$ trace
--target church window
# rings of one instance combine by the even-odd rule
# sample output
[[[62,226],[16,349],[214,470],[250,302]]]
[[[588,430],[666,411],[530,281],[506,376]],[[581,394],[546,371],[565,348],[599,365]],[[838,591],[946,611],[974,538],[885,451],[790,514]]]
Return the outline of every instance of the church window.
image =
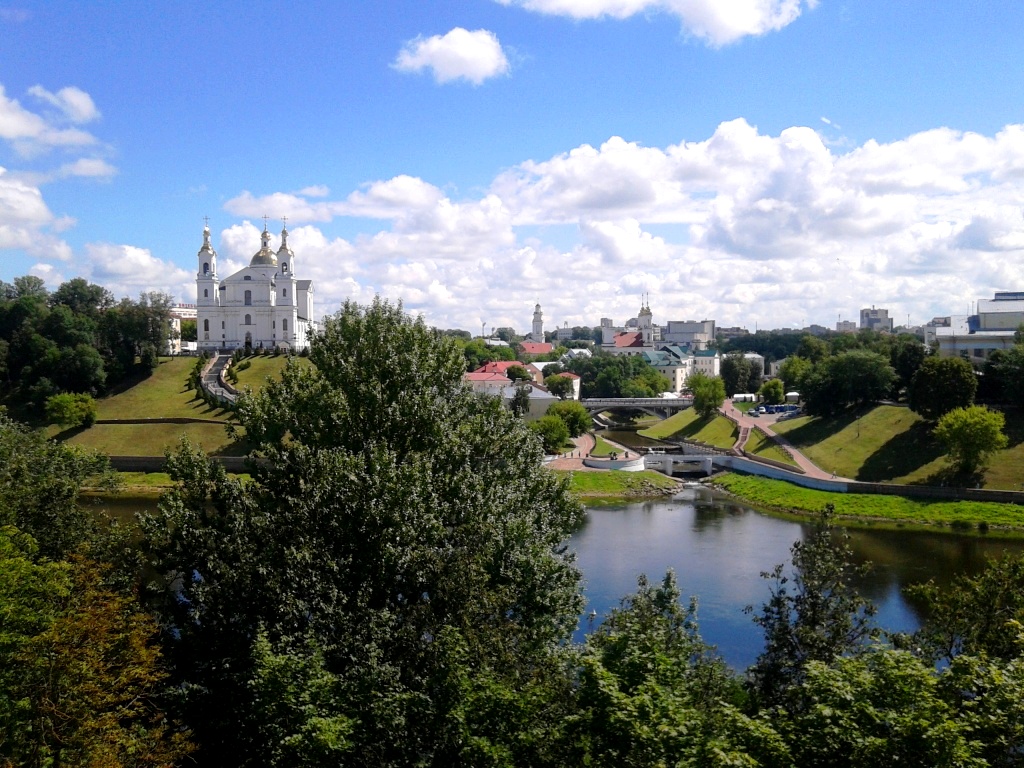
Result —
[[[246,290],[244,294],[244,305],[252,305],[252,290]]]
[[[208,289],[204,289],[204,298],[208,298]]]
[[[287,289],[283,289],[282,292],[282,297],[287,297]]]
[[[209,330],[209,321],[208,319],[204,319],[203,324],[204,322],[204,332],[208,332]]]
[[[251,321],[251,315],[247,314],[244,317],[244,325],[248,326],[252,324]]]
[[[243,277],[243,280],[247,281],[251,281],[252,279],[253,278],[249,275],[247,275]]]
[[[204,262],[203,267],[203,274],[208,274],[209,272],[209,264],[208,262]]]
[[[288,270],[288,266],[287,262],[283,262],[282,265],[282,272],[287,274]]]
[[[222,330],[225,329],[225,321],[222,320]]]
[[[283,318],[282,323],[282,330],[286,332],[288,331],[288,320]]]
[[[276,320],[273,320],[272,323],[272,328],[276,328]]]

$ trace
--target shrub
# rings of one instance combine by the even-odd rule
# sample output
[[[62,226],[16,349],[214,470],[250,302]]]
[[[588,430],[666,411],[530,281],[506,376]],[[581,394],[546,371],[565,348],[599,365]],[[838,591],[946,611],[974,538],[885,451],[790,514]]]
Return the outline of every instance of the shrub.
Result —
[[[88,427],[94,425],[97,415],[97,409],[94,399],[88,394],[61,393],[50,397],[46,400],[45,409],[47,420],[56,424],[75,427],[79,426]]]

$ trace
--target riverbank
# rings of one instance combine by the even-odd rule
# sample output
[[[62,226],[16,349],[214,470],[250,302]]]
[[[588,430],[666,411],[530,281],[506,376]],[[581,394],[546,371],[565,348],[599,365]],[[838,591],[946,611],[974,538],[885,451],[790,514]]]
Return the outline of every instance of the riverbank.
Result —
[[[587,503],[611,503],[649,498],[660,498],[670,496],[677,492],[681,486],[681,482],[657,472],[646,470],[635,472],[607,471],[572,471],[551,469],[560,476],[568,476],[570,480],[570,489],[576,497]]]
[[[1024,506],[1005,503],[966,501],[931,501],[892,496],[845,493],[833,493],[804,488],[783,481],[724,472],[712,480],[714,487],[766,511],[795,515],[815,515],[827,504],[833,504],[838,518],[846,522],[920,528],[928,530],[940,530],[947,528],[958,533],[974,531],[981,534],[993,530],[1024,537]]]

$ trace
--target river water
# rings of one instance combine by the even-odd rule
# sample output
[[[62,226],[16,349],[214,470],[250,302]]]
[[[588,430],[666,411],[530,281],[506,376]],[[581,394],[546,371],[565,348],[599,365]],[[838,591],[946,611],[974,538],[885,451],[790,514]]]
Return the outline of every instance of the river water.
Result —
[[[762,634],[742,608],[751,604],[757,609],[769,598],[769,583],[759,575],[789,561],[791,544],[805,536],[811,525],[769,516],[703,489],[693,489],[669,500],[590,508],[584,526],[569,540],[584,576],[587,604],[576,636],[578,640],[626,595],[635,591],[637,575],[645,573],[651,582],[659,582],[669,568],[674,570],[685,601],[691,594],[698,597],[698,619],[703,639],[716,646],[724,659],[737,670],[750,666],[762,648]],[[978,573],[987,557],[997,557],[1005,552],[1024,553],[1023,540],[942,532],[873,528],[851,528],[849,543],[857,562],[871,561],[873,571],[858,583],[858,589],[878,606],[877,624],[890,631],[914,631],[922,621],[920,610],[905,599],[900,590],[910,584],[934,579],[938,583],[947,583],[958,573]]]

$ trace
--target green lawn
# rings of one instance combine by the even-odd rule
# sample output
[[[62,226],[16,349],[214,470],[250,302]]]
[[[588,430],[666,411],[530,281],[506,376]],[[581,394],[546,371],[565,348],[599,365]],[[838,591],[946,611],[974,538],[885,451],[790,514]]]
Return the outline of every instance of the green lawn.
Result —
[[[718,477],[715,484],[753,504],[764,508],[799,512],[816,513],[828,503],[833,503],[838,515],[859,518],[886,519],[895,522],[926,525],[942,524],[957,527],[979,527],[994,526],[1024,529],[1024,506],[989,502],[957,501],[931,502],[900,497],[863,494],[830,493],[805,488],[783,481],[729,473]]]
[[[578,497],[593,498],[611,498],[643,495],[652,496],[663,495],[665,491],[676,487],[676,481],[660,473],[647,470],[636,472],[608,471],[587,471],[569,472],[558,470],[551,470],[561,474],[568,474],[570,478],[570,488]]]
[[[598,435],[595,435],[595,446],[590,455],[601,458],[610,456],[614,452],[620,452],[621,449],[613,445]]]
[[[131,386],[97,401],[97,419],[125,419],[167,417],[185,417],[219,419],[227,419],[227,411],[213,408],[196,398],[194,392],[185,389],[187,378],[196,361],[193,357],[162,358],[156,370],[151,376],[137,381]]]
[[[798,466],[796,462],[760,429],[752,430],[746,445],[746,451],[752,454],[783,463],[794,466]]]
[[[283,370],[289,357],[285,355],[252,356],[244,359],[250,362],[250,367],[237,372],[238,378],[237,388],[240,390],[248,386],[254,391],[261,389],[268,377],[278,378]],[[293,357],[300,365],[310,365],[308,358]]]
[[[868,482],[890,482],[900,484],[939,484],[949,481],[943,450],[931,436],[933,425],[907,408],[892,406],[877,406],[826,418],[804,417],[779,422],[772,428],[789,440],[812,461],[823,469],[841,476]],[[1008,413],[1006,431],[1011,445],[992,457],[982,480],[982,486],[990,489],[1020,490],[1024,477],[1024,414]]]
[[[167,448],[172,448],[178,443],[180,435],[186,435],[193,442],[209,453],[220,455],[245,455],[246,447],[240,443],[232,443],[226,433],[224,425],[199,423],[185,424],[152,423],[148,424],[98,424],[84,430],[68,430],[59,434],[57,438],[72,444],[97,450],[112,456],[162,456]]]
[[[735,424],[723,416],[717,415],[710,419],[701,419],[693,408],[687,408],[647,429],[639,431],[640,436],[656,439],[671,437],[685,438],[700,441],[724,449],[732,448],[738,436],[738,429]]]

